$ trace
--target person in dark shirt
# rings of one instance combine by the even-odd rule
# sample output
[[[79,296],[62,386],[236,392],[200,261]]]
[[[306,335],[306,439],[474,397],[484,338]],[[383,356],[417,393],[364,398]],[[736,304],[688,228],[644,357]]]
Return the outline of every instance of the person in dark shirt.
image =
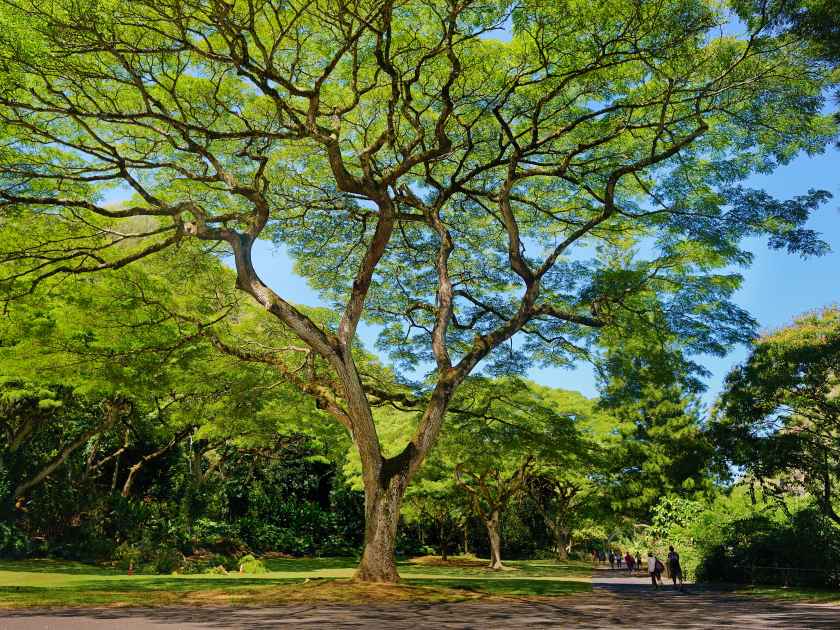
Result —
[[[674,586],[677,587],[677,581],[679,581],[679,587],[681,591],[683,588],[683,578],[679,554],[675,551],[673,546],[669,546],[669,552],[667,557],[669,573],[673,581]]]

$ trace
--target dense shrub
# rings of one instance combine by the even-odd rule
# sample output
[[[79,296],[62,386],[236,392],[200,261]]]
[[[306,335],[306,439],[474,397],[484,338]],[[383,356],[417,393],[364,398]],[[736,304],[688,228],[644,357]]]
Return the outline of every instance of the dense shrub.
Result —
[[[721,542],[708,549],[702,559],[697,572],[700,579],[726,582],[840,587],[840,530],[814,508],[805,508],[794,513],[789,520],[777,521],[763,515],[732,521],[724,526]]]
[[[668,545],[674,545],[680,554],[684,572],[687,578],[702,581],[832,587],[840,585],[840,529],[830,521],[814,506],[806,502],[791,500],[786,504],[757,500],[743,487],[737,487],[728,495],[722,495],[709,504],[675,498],[665,498],[655,507],[653,523],[642,543],[662,558],[666,557]]]

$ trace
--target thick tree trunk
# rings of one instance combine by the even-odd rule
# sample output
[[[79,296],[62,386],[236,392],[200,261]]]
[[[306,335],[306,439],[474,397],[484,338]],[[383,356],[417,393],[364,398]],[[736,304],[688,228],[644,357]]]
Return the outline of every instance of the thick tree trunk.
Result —
[[[563,561],[568,560],[569,550],[570,552],[571,541],[568,530],[565,529],[558,525],[553,525],[551,529],[555,539],[555,542],[557,559]]]
[[[500,516],[499,512],[494,510],[485,522],[488,534],[490,544],[491,556],[489,568],[495,570],[500,570],[504,568],[501,558],[501,543]]]
[[[400,580],[396,565],[395,546],[401,503],[408,480],[407,471],[399,471],[384,483],[365,483],[365,537],[363,554],[355,575],[356,580],[371,582],[396,582]]]

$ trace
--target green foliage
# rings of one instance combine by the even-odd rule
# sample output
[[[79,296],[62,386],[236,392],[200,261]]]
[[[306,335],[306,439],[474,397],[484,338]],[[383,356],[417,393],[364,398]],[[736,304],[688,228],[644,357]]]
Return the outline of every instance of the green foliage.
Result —
[[[840,577],[837,567],[840,551],[837,541],[838,528],[825,518],[807,497],[781,504],[769,497],[757,496],[753,490],[745,485],[737,485],[728,493],[720,495],[710,502],[693,501],[678,497],[663,498],[654,509],[653,523],[645,532],[640,542],[660,558],[666,558],[668,546],[673,545],[680,555],[683,570],[687,578],[696,580],[811,586],[836,586]]]
[[[767,237],[770,246],[807,255],[823,254],[827,245],[805,223],[830,194],[813,190],[782,201],[742,184],[753,172],[767,173],[799,154],[822,151],[837,129],[821,108],[836,77],[808,49],[753,17],[749,3],[740,3],[750,31],[739,37],[723,28],[731,17],[728,4],[699,0],[485,3],[410,0],[400,4],[175,3],[158,1],[9,0],[0,7],[0,293],[16,310],[0,329],[0,376],[68,390],[76,401],[133,404],[140,440],[130,444],[138,475],[123,479],[122,493],[178,491],[179,505],[160,508],[156,538],[180,545],[200,512],[203,475],[224,460],[225,448],[265,448],[268,435],[317,434],[320,449],[342,451],[349,445],[342,429],[325,427],[326,410],[353,434],[369,493],[395,446],[406,477],[427,457],[449,407],[454,457],[477,481],[518,479],[537,455],[561,467],[578,467],[583,440],[572,416],[555,413],[533,388],[509,377],[535,364],[567,365],[611,347],[630,329],[645,328],[690,353],[720,353],[750,336],[755,322],[731,301],[742,279],[728,270],[751,260],[741,243],[750,236]],[[634,447],[621,454],[630,490],[614,502],[643,514],[660,494],[703,492],[707,452],[689,396],[675,385],[683,377],[640,391],[644,409],[623,405],[620,432]],[[277,545],[283,532],[254,525],[272,511],[289,521],[295,546],[311,552],[332,528],[327,505],[291,500],[281,506],[259,475],[218,473],[225,479],[209,493],[214,520],[241,520],[240,537]],[[252,251],[259,239],[271,239],[291,254],[299,271],[336,313],[299,308],[261,282]],[[426,381],[409,386],[365,353],[354,339],[360,320],[380,325],[380,347],[401,367],[437,366]],[[93,449],[91,428],[64,419],[59,462],[41,447],[40,468],[84,466],[66,447]],[[369,406],[392,403],[417,411],[396,439],[380,440]],[[202,443],[202,453],[190,453],[193,480],[166,478],[161,461],[178,461],[186,436]],[[510,41],[482,37],[511,18]],[[12,492],[20,499],[43,480],[37,474]],[[514,492],[499,488],[483,497],[489,505]],[[98,430],[113,452],[118,436]],[[236,286],[260,304],[240,303]],[[227,255],[236,272],[219,264]]]
[[[826,515],[840,525],[834,488],[840,480],[840,432],[840,309],[834,307],[801,316],[791,325],[759,338],[745,365],[736,367],[727,377],[724,391],[717,406],[713,428],[722,456],[727,462],[744,469],[751,476],[764,484],[766,490],[781,495],[806,491],[815,497]]]
[[[14,523],[0,522],[0,557],[5,558],[16,558],[25,557],[29,551],[31,546],[29,539],[24,532],[20,531]]]
[[[137,568],[143,555],[143,552],[137,545],[125,542],[117,547],[113,553],[113,558],[118,562],[118,566],[123,569]]]

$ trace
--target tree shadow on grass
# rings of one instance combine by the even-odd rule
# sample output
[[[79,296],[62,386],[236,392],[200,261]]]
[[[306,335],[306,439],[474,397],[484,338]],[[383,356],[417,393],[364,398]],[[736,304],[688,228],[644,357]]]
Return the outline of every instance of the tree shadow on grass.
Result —
[[[462,579],[454,578],[446,579],[409,578],[405,580],[409,585],[462,590],[490,595],[523,597],[536,596],[555,597],[591,591],[591,585],[588,581],[509,579],[502,578],[494,579]]]
[[[124,574],[124,571],[92,564],[78,562],[43,558],[45,559],[13,560],[0,560],[0,571],[35,573],[52,573],[74,575],[117,575]]]
[[[321,570],[342,569],[350,569],[355,568],[358,564],[358,560],[351,557],[335,557],[325,558],[304,557],[300,558],[284,558],[264,559],[263,562],[269,571],[286,572],[308,572]]]

